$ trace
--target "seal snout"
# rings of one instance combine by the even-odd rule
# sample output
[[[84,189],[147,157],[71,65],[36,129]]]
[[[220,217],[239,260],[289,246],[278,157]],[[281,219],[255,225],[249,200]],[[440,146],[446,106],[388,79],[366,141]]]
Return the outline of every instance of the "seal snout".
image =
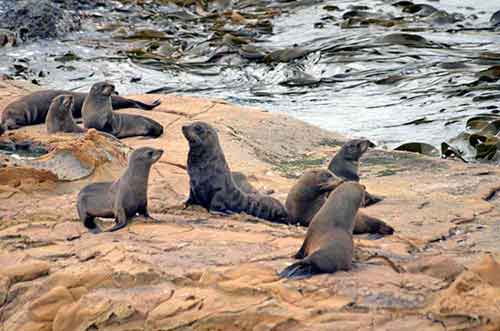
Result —
[[[153,154],[151,158],[153,161],[153,163],[158,161],[162,156],[164,152],[164,150],[160,149],[155,149],[153,152]]]

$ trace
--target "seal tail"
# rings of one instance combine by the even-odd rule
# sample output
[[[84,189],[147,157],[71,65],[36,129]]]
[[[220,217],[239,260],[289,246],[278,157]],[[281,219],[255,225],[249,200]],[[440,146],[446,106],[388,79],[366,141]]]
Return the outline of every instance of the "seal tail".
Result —
[[[288,214],[285,209],[281,202],[276,199],[272,197],[258,194],[247,194],[248,202],[246,207],[243,211],[250,215],[267,220],[273,222],[285,224],[289,224],[289,219]]]
[[[312,276],[321,273],[307,260],[302,260],[291,265],[287,267],[278,274],[280,278],[297,279],[301,279],[308,278]]]

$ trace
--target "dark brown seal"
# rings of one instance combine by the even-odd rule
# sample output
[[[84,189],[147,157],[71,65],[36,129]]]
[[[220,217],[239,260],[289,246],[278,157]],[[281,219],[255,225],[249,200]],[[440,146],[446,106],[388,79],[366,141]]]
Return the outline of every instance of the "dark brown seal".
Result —
[[[128,167],[122,176],[114,182],[110,182],[92,183],[83,188],[78,195],[77,202],[77,207],[79,218],[90,232],[96,234],[102,231],[95,222],[95,217],[111,218],[115,218],[116,224],[109,231],[115,231],[125,227],[131,218],[138,214],[150,219],[148,211],[147,204],[148,180],[151,166],[161,158],[164,151],[147,147],[142,147],[132,152],[129,158]]]
[[[190,192],[186,205],[200,205],[210,211],[225,213],[237,213],[244,212],[250,215],[274,222],[288,223],[286,211],[282,204],[277,200],[269,196],[245,193],[239,188],[235,184],[220,144],[216,130],[208,124],[203,122],[196,122],[182,127],[183,133],[189,143],[189,150],[187,163],[190,180]]]
[[[349,181],[355,181],[359,182],[360,179],[358,173],[360,159],[362,156],[372,144],[369,140],[363,139],[354,139],[345,143],[340,150],[333,158],[327,168],[337,176]],[[366,192],[364,206],[372,205],[383,200],[382,198]]]
[[[86,131],[77,125],[74,121],[72,113],[74,106],[74,97],[71,95],[60,95],[53,99],[48,112],[46,119],[46,128],[48,133],[55,133],[59,132],[70,133],[81,133]]]
[[[326,169],[314,169],[306,171],[292,188],[289,193],[285,204],[290,222],[294,224],[299,224],[303,226],[308,226],[313,218],[326,201],[328,194],[344,182]],[[394,233],[394,229],[381,220],[367,215],[359,210],[355,217],[355,221],[354,234],[361,234],[365,233],[386,235]]]
[[[84,127],[88,129],[92,128],[100,131],[109,133],[118,138],[122,138],[138,136],[145,136],[158,137],[163,134],[163,128],[161,124],[149,118],[137,115],[125,114],[113,112],[112,105],[112,96],[115,86],[107,82],[101,82],[93,85],[83,104],[82,113],[84,123]]]
[[[16,129],[23,126],[45,123],[46,118],[50,105],[55,97],[62,95],[71,95],[74,97],[73,118],[80,118],[83,104],[88,93],[82,93],[59,90],[45,90],[31,93],[18,99],[7,105],[1,116],[1,121],[9,130]],[[114,110],[126,108],[136,108],[146,110],[150,110],[156,107],[161,103],[157,100],[151,104],[142,103],[142,102],[114,95],[112,97],[112,107]]]
[[[303,244],[297,256],[304,259],[289,266],[279,273],[280,277],[293,278],[302,278],[321,273],[332,273],[342,270],[350,270],[352,265],[353,247],[353,231],[356,214],[364,199],[364,187],[355,182],[344,182],[331,193],[325,203],[314,217],[309,227]]]

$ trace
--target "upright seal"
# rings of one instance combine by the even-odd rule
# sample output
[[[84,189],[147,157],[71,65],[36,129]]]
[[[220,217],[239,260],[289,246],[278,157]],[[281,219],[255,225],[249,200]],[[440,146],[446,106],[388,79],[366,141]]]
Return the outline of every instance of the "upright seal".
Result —
[[[313,169],[305,172],[291,189],[287,197],[285,206],[287,210],[290,222],[294,224],[299,224],[303,226],[308,226],[315,215],[327,200],[327,195],[344,182],[326,169]],[[353,234],[361,234],[365,233],[386,235],[394,233],[394,229],[381,220],[367,215],[360,211],[358,211],[355,217],[355,224]]]
[[[92,183],[83,188],[78,195],[77,202],[77,209],[79,217],[87,229],[92,233],[96,234],[102,231],[95,222],[95,217],[111,218],[115,218],[116,224],[109,231],[115,231],[123,228],[128,224],[129,220],[138,214],[150,219],[148,211],[147,204],[148,180],[151,166],[161,158],[164,151],[147,147],[143,147],[136,150],[130,155],[127,169],[121,177],[114,182],[110,182]]]
[[[44,123],[52,101],[59,95],[72,95],[74,99],[74,106],[72,112],[73,118],[80,118],[84,101],[88,94],[61,90],[45,90],[31,93],[18,99],[7,105],[1,116],[1,121],[9,130],[18,129],[19,127]],[[112,107],[114,110],[126,108],[136,108],[146,110],[150,110],[160,105],[160,101],[157,100],[151,104],[147,104],[142,102],[114,95],[112,97]]]
[[[275,222],[288,223],[288,217],[285,209],[279,201],[271,197],[258,194],[248,194],[239,189],[235,184],[220,144],[216,130],[208,124],[203,122],[196,122],[182,127],[182,131],[189,144],[189,150],[187,163],[190,180],[190,192],[186,205],[200,205],[211,211],[226,213],[238,213],[243,212],[256,217]]]
[[[82,133],[86,131],[77,125],[74,121],[72,113],[74,106],[74,97],[71,95],[60,95],[53,99],[48,112],[46,120],[46,128],[48,133],[55,133],[59,132],[70,133]]]
[[[336,154],[328,165],[328,169],[336,175],[346,180],[359,182],[360,179],[358,173],[360,159],[370,146],[371,144],[370,140],[360,139],[354,139],[346,142]],[[368,206],[376,203],[382,201],[382,198],[370,194],[366,191],[364,206]]]
[[[303,244],[296,256],[303,259],[289,266],[279,273],[280,277],[293,278],[302,278],[321,273],[333,273],[340,270],[350,270],[352,265],[353,248],[353,238],[352,234],[354,226],[355,216],[364,199],[364,187],[355,182],[345,182],[332,192],[325,203],[314,217],[309,227]]]
[[[82,110],[82,114],[84,122],[84,127],[88,129],[93,128],[99,131],[110,133],[117,138],[122,138],[138,136],[150,136],[155,138],[163,135],[163,128],[161,124],[149,118],[137,115],[125,114],[113,112],[112,105],[112,97],[115,87],[111,83],[104,82],[94,84],[84,102]]]

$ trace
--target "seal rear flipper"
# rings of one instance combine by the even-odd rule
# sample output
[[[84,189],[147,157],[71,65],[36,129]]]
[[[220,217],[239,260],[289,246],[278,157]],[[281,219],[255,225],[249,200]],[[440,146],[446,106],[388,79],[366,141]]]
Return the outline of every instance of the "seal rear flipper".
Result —
[[[308,278],[314,275],[322,273],[313,266],[309,261],[299,261],[289,266],[283,270],[278,274],[280,278],[284,278],[293,279],[297,280],[300,279]]]
[[[365,198],[363,204],[364,207],[367,207],[375,204],[381,201],[383,201],[383,198],[375,195],[370,194],[369,192],[365,192]]]
[[[90,216],[86,216],[83,221],[84,226],[87,228],[90,233],[94,234],[98,234],[102,232],[102,231],[99,226],[95,223],[95,218]]]
[[[150,104],[144,103],[140,101],[135,100],[113,95],[112,98],[112,106],[114,110],[118,109],[129,108],[135,108],[145,110],[151,110],[160,105],[161,101],[158,99],[154,101],[154,102]]]
[[[11,119],[6,119],[2,124],[5,130],[13,130],[18,129],[22,126],[18,124],[17,124],[15,120]]]

